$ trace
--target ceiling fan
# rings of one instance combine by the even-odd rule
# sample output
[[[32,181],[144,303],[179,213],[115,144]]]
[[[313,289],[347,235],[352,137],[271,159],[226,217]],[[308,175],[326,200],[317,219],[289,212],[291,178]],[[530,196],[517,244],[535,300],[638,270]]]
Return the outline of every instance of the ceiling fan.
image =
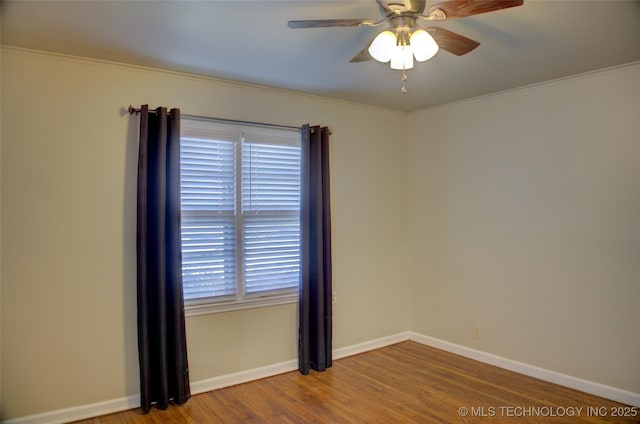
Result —
[[[389,28],[379,34],[358,53],[352,58],[350,62],[361,62],[373,59],[384,63],[390,62],[391,69],[403,70],[403,80],[402,92],[406,93],[405,83],[407,79],[405,71],[413,67],[413,58],[420,62],[430,59],[441,49],[458,56],[466,54],[478,47],[480,43],[457,33],[435,26],[422,29],[418,26],[418,21],[442,21],[490,12],[522,5],[524,0],[451,0],[433,5],[426,9],[426,0],[376,0],[383,19],[376,21],[365,19],[293,20],[288,22],[289,28],[360,27],[372,27],[387,23]]]

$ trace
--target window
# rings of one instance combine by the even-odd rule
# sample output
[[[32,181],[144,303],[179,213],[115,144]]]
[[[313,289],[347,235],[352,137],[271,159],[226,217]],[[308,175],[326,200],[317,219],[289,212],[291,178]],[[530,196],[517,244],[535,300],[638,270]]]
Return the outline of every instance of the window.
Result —
[[[300,271],[300,175],[301,167],[300,129],[247,125],[183,117],[181,124],[181,212],[182,229],[183,289],[187,313],[191,315],[296,301],[297,297]]]

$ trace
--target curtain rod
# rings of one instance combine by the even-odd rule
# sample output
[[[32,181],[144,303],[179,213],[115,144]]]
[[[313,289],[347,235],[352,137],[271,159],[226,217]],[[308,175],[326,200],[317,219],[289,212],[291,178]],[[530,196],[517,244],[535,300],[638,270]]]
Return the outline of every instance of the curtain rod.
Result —
[[[297,130],[301,130],[301,127],[273,124],[250,121],[228,119],[222,118],[217,118],[194,115],[181,114],[182,117],[189,119],[225,123],[239,124],[246,125],[255,126],[276,128]],[[129,114],[132,115],[140,113],[142,109],[137,109],[130,105],[128,109]],[[148,113],[156,113],[155,110],[150,109]]]

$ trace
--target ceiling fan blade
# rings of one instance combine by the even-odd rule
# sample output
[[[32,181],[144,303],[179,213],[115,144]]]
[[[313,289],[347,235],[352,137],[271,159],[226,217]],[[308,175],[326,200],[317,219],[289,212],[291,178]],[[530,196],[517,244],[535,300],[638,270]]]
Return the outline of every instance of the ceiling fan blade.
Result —
[[[367,43],[365,47],[350,60],[351,63],[355,63],[367,61],[373,59],[371,55],[369,54],[368,49],[370,45],[373,40],[372,40],[368,43]]]
[[[458,56],[461,56],[470,52],[480,45],[480,43],[456,33],[439,27],[431,27],[429,28],[425,28],[433,37],[440,48]]]
[[[426,15],[435,20],[442,20],[465,17],[504,9],[519,6],[525,2],[522,0],[451,0],[446,2],[436,4],[430,7]],[[445,16],[443,17],[440,11],[444,12]]]
[[[376,22],[368,19],[330,19],[326,20],[296,20],[288,21],[288,27],[296,29],[299,28],[312,28],[335,27],[344,27],[367,26],[371,26],[377,23]]]

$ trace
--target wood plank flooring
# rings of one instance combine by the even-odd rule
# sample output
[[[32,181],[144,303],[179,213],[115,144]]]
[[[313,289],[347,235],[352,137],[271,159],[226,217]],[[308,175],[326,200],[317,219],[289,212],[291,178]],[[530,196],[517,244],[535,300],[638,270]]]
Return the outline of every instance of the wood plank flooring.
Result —
[[[334,361],[333,367],[323,373],[313,372],[308,376],[302,376],[297,371],[193,396],[184,406],[172,406],[164,411],[153,409],[147,414],[134,410],[76,422],[82,424],[215,423],[492,423],[640,423],[640,408],[634,408],[508,371],[413,342],[409,341]]]

